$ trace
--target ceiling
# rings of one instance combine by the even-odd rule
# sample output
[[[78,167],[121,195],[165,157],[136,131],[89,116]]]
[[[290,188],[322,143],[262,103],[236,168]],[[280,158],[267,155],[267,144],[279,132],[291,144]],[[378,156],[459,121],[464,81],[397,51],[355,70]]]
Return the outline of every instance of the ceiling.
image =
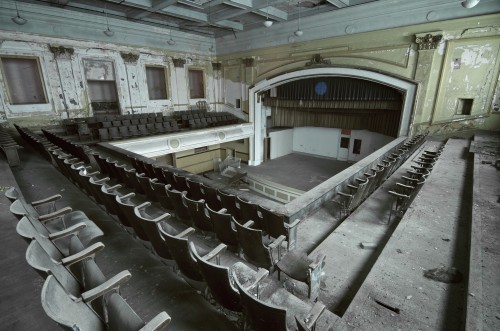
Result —
[[[272,21],[274,25],[282,22],[296,20],[334,10],[341,10],[353,6],[358,6],[378,0],[59,0],[17,0],[18,3],[31,3],[77,11],[93,15],[104,16],[114,19],[118,19],[176,30],[205,35],[209,35],[218,37],[230,34],[236,36],[239,32],[263,27],[264,22],[267,18]]]

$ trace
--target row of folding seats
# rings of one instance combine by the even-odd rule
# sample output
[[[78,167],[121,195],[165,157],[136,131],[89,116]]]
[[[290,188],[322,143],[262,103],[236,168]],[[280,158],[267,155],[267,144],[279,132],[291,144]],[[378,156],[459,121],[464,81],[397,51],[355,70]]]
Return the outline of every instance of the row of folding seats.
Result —
[[[360,177],[354,178],[351,182],[346,184],[345,188],[337,193],[331,201],[335,204],[339,206],[339,218],[346,217],[358,206],[365,200],[389,177],[404,163],[425,140],[425,135],[419,135],[409,139],[399,146],[395,151],[387,153],[381,161]]]
[[[104,127],[98,129],[98,134],[100,141],[104,141],[124,139],[142,136],[147,136],[157,134],[171,133],[180,131],[177,125],[174,121],[173,125],[169,122],[165,122],[161,123],[154,123],[115,127]]]
[[[126,326],[128,330],[139,330],[146,326],[152,330],[161,330],[169,324],[171,318],[164,311],[146,325],[126,302],[117,291],[120,285],[124,284],[132,276],[128,271],[124,271],[107,280],[94,260],[94,255],[105,247],[97,240],[104,234],[82,211],[72,211],[69,207],[56,210],[55,203],[62,197],[59,195],[31,203],[27,203],[16,189],[12,188],[6,191],[6,196],[13,201],[10,207],[11,212],[20,218],[16,230],[29,244],[26,254],[27,263],[46,279],[41,294],[42,306],[48,316],[65,329],[72,330],[123,330]]]
[[[50,161],[51,161],[51,156],[48,149],[54,146],[53,144],[44,137],[36,134],[28,128],[20,127],[14,123],[14,126],[20,135],[23,140],[25,141],[36,150],[41,153],[43,157]]]
[[[69,139],[61,137],[56,134],[46,130],[42,130],[42,132],[47,139],[49,141],[53,144],[57,146],[66,152],[73,155],[75,157],[77,157],[87,163],[90,162],[87,154],[89,150],[90,150],[88,146],[75,143]]]
[[[305,265],[308,270],[313,263],[316,267],[310,271],[298,272],[304,276],[299,279],[309,286],[307,297],[313,301],[318,298],[320,276],[324,258],[322,254],[315,260],[309,260],[301,254],[281,254],[279,250],[285,237],[281,236],[274,247],[277,255],[267,250],[265,254],[270,257],[259,263],[259,257],[253,258],[262,246],[257,243],[263,240],[262,231],[251,229],[250,225],[243,226],[229,214],[229,223],[220,222],[216,219],[211,219],[206,210],[216,213],[202,200],[195,200],[188,196],[188,191],[180,192],[168,184],[160,183],[157,177],[151,178],[108,157],[106,158],[98,154],[94,154],[96,161],[103,172],[136,192],[126,194],[121,184],[110,186],[103,182],[100,189],[95,190],[100,197],[95,200],[102,200],[110,213],[117,216],[123,226],[145,244],[149,242],[157,255],[168,260],[173,259],[186,280],[193,282],[206,282],[217,302],[225,308],[234,311],[241,311],[242,307],[241,295],[230,286],[231,282],[258,276],[240,262],[221,265],[220,253],[228,247],[224,243],[210,250],[199,243],[195,244],[193,237],[196,231],[193,226],[203,234],[214,231],[218,239],[217,228],[225,227],[224,231],[231,228],[231,222],[237,226],[237,231],[227,236],[240,238],[242,247],[254,247],[249,250],[243,249],[246,260],[252,262],[256,266],[274,270],[275,260],[281,261],[276,270],[286,273],[292,266],[296,271],[298,264]],[[229,269],[238,271],[237,275],[231,276]],[[179,176],[173,172],[172,176],[179,182]],[[219,258],[218,264],[210,261]],[[182,230],[182,224],[187,227]]]
[[[394,197],[391,207],[388,223],[394,214],[400,220],[411,204],[419,191],[425,183],[442,151],[444,148],[444,144],[432,150],[424,150],[415,160],[411,160],[417,165],[412,165],[410,170],[407,170],[407,174],[402,176],[402,182],[397,182],[394,188],[388,192]]]
[[[20,161],[17,149],[21,148],[6,129],[0,126],[0,148],[4,154],[10,166],[16,166],[20,165]]]
[[[122,226],[146,246],[153,249],[156,254],[164,259],[174,260],[184,276],[195,282],[206,281],[208,286],[210,278],[213,292],[218,292],[219,304],[228,309],[232,305],[224,293],[232,291],[235,296],[234,288],[230,287],[221,288],[218,284],[221,275],[215,276],[215,269],[222,267],[216,264],[212,265],[213,272],[205,275],[200,271],[200,262],[193,258],[198,252],[205,253],[211,251],[202,243],[194,246],[192,238],[195,230],[189,226],[197,224],[201,228],[199,209],[195,213],[188,206],[191,199],[183,192],[173,189],[169,185],[158,183],[156,178],[143,180],[144,174],[138,174],[134,168],[127,169],[126,165],[117,163],[110,158],[105,158],[97,153],[92,154],[101,171],[95,171],[86,163],[53,149],[55,161],[64,174],[88,193],[95,198],[96,202],[103,204],[109,213],[116,216]],[[264,240],[262,231],[251,228],[250,224],[239,226],[238,239],[249,249],[244,250],[247,260],[261,264],[267,268],[292,275],[291,268],[295,270],[298,264],[305,266],[304,271],[299,273],[308,277],[297,279],[306,284],[309,290],[306,295],[310,298],[317,298],[319,294],[319,286],[323,255],[319,255],[313,260],[302,254],[281,254],[281,244],[286,240],[285,236],[280,236],[274,245],[255,245],[256,240]],[[243,273],[245,279],[255,274],[252,269],[242,264],[234,265],[234,261],[226,267],[227,284],[231,284],[230,267]],[[153,195],[160,203],[149,202],[142,196],[133,192],[136,188],[138,193],[153,191]],[[220,261],[220,252],[226,249],[226,245],[221,244],[209,255]],[[205,231],[217,227],[212,225],[214,221],[210,220],[210,226],[203,229]],[[229,214],[231,224],[240,224]],[[128,189],[116,183],[127,183]],[[267,257],[259,261],[263,251]],[[183,182],[177,177],[177,185]]]

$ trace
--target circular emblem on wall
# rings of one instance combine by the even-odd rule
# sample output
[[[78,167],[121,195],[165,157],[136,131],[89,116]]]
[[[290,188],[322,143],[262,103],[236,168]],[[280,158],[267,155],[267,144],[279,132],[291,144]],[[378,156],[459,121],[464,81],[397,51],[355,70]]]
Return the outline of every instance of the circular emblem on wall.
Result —
[[[224,140],[226,136],[224,132],[219,132],[218,135],[218,139],[220,140]]]
[[[319,81],[321,82],[316,83],[315,88],[315,93],[320,96],[324,95],[327,91],[327,84],[323,81]]]
[[[173,148],[175,149],[179,147],[180,143],[181,142],[177,139],[172,139],[169,141],[169,145]]]

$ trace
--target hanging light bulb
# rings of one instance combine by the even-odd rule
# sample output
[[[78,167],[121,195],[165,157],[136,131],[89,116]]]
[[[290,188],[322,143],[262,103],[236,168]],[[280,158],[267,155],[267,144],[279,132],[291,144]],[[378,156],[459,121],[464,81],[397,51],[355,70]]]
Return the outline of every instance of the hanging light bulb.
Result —
[[[111,30],[109,26],[108,16],[107,12],[105,13],[106,17],[107,29],[102,32],[109,37],[113,36],[114,35],[114,31]]]
[[[300,0],[298,3],[299,10],[298,21],[298,29],[293,33],[298,37],[299,37],[303,35],[303,31],[300,28],[300,17],[301,11]]]
[[[263,25],[267,28],[268,28],[273,25],[273,20],[272,22],[269,18],[269,0],[267,0],[267,4],[266,19],[263,23]]]
[[[13,17],[12,16],[12,21],[17,24],[19,25],[23,25],[27,23],[27,20],[25,18],[21,17],[17,6],[17,2],[15,2],[16,11],[17,15]]]

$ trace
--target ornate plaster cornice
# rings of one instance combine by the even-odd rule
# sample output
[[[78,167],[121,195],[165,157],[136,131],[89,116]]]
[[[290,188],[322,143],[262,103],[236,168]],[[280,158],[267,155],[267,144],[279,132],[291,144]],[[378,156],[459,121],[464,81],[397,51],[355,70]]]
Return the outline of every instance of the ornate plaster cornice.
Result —
[[[308,62],[304,65],[307,67],[319,65],[331,65],[331,61],[326,59],[322,58],[320,54],[314,54],[311,59],[312,60]]]
[[[427,50],[436,49],[443,37],[440,31],[436,33],[418,34],[415,37],[415,42],[418,46],[418,50]]]

